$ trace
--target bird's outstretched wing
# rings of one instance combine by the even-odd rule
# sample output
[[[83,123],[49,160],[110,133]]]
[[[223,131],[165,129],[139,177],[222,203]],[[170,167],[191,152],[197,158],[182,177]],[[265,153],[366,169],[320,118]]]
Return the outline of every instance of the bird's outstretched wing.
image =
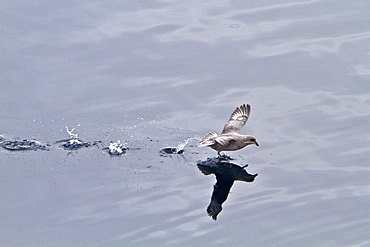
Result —
[[[246,105],[244,104],[239,107],[237,107],[231,115],[229,120],[225,125],[223,129],[222,134],[239,133],[240,133],[241,128],[245,125],[249,117],[250,113],[250,105],[248,104]]]
[[[216,176],[217,180],[216,184],[212,187],[214,188],[212,193],[210,205],[207,208],[207,212],[210,217],[214,220],[218,220],[217,219],[218,214],[222,211],[222,204],[226,201],[229,194],[231,188],[234,182],[234,180],[230,179],[225,179],[224,177],[220,176]]]

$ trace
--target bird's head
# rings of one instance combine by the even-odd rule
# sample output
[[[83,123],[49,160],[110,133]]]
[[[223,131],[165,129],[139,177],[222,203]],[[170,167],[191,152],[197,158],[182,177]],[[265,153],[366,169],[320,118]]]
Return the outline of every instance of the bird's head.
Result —
[[[258,142],[257,142],[255,137],[253,136],[248,135],[244,136],[244,139],[245,145],[249,145],[256,144],[254,145],[259,146]]]

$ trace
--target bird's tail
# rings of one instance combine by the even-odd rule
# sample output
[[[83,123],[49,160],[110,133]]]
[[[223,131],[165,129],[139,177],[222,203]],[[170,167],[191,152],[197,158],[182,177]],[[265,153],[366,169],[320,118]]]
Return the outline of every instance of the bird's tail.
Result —
[[[215,138],[219,135],[214,131],[212,131],[206,135],[196,146],[199,147],[203,147],[213,145],[215,142]]]

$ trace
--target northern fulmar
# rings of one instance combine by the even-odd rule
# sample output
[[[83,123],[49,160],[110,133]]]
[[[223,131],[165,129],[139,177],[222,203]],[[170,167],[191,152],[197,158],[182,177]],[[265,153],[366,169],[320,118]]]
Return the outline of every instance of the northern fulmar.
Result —
[[[203,147],[208,146],[217,151],[219,156],[221,157],[220,151],[233,151],[241,149],[248,145],[254,144],[259,147],[259,145],[254,136],[248,135],[241,135],[240,132],[241,128],[245,125],[249,117],[251,108],[249,104],[244,104],[239,107],[237,107],[231,115],[229,120],[224,126],[224,127],[220,136],[214,131],[212,131],[203,138],[197,145],[197,147]]]

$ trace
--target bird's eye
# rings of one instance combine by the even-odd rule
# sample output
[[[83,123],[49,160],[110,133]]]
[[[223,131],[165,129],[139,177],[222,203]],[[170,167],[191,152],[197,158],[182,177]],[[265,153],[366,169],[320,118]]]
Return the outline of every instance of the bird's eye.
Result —
[[[255,138],[251,138],[251,141],[255,142],[257,140]]]

